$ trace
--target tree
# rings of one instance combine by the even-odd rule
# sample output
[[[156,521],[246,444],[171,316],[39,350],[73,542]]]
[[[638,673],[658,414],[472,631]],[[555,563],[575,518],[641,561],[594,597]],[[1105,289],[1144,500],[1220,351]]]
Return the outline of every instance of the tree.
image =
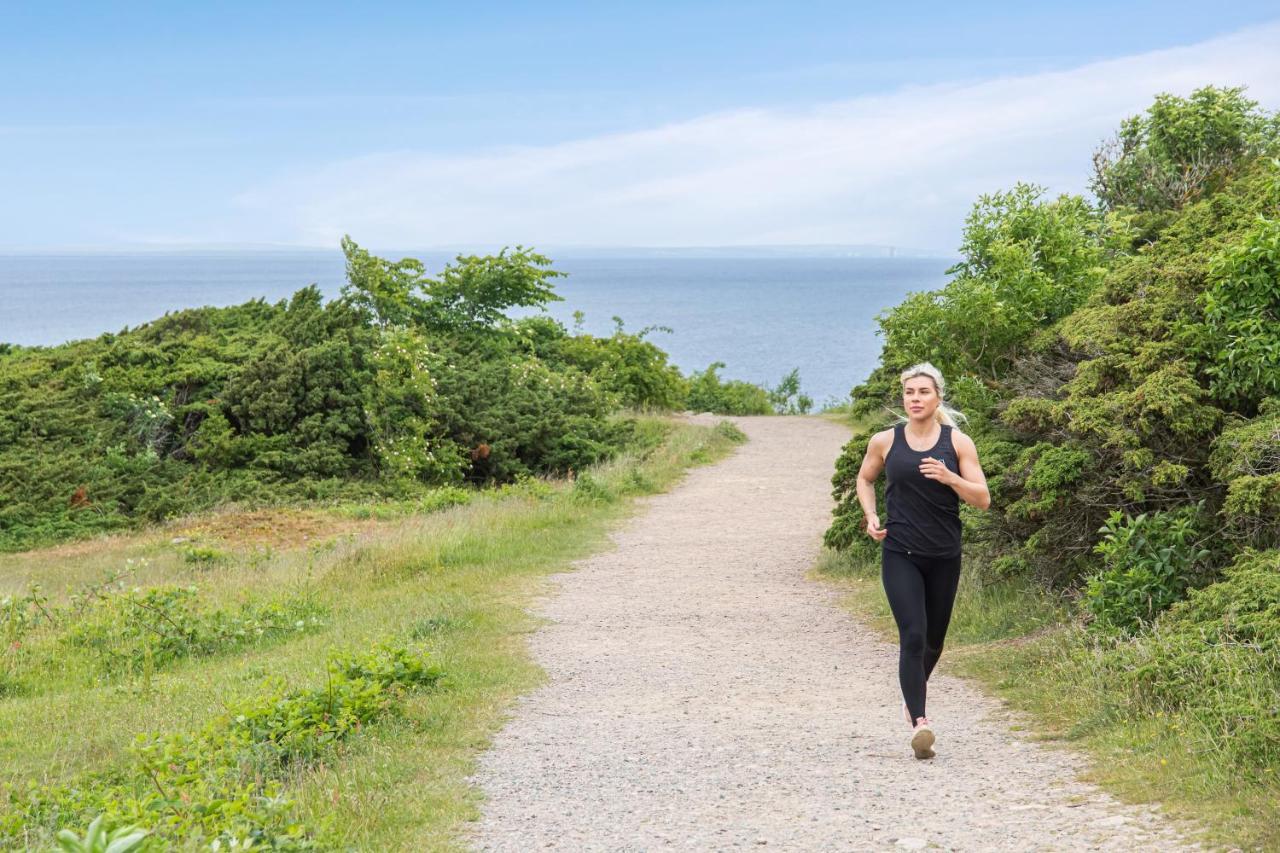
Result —
[[[1160,93],[1145,114],[1126,118],[1116,136],[1102,144],[1093,155],[1094,174],[1089,185],[1101,203],[1109,209],[1127,207],[1146,212],[1177,209],[1214,190],[1237,170],[1239,163],[1274,147],[1280,134],[1280,116],[1258,110],[1258,103],[1243,96],[1244,87],[1220,88],[1209,86],[1195,90],[1189,99]]]

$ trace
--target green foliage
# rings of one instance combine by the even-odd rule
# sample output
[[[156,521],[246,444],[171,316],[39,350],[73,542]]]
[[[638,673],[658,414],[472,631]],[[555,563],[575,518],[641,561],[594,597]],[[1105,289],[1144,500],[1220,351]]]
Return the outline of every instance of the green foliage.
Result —
[[[1220,188],[1236,171],[1239,164],[1271,149],[1280,133],[1280,120],[1258,109],[1258,103],[1243,97],[1243,87],[1223,88],[1205,86],[1184,99],[1166,93],[1158,95],[1145,114],[1124,119],[1118,134],[1095,152],[1091,188],[1105,205],[1111,208],[1126,207],[1146,212],[1179,208]]]
[[[1245,550],[1238,555],[1218,582],[1190,591],[1187,597],[1159,616],[1150,631],[1109,649],[1101,659],[1107,673],[1127,690],[1132,715],[1181,712],[1196,723],[1198,746],[1241,771],[1280,766],[1280,718],[1275,714],[1276,685],[1280,683],[1280,551]]]
[[[184,562],[206,565],[225,561],[228,556],[225,552],[211,546],[191,545],[181,551]]]
[[[1024,519],[1037,519],[1071,498],[1074,486],[1080,479],[1091,458],[1088,452],[1076,447],[1058,446],[1045,442],[1039,442],[1023,451],[1011,473],[1025,472],[1020,483],[1023,488],[1022,497],[1010,504],[1006,512],[1009,516]]]
[[[289,598],[267,603],[247,601],[237,610],[201,608],[196,587],[160,587],[96,593],[87,601],[81,601],[74,619],[60,639],[65,651],[90,658],[102,672],[110,674],[139,674],[166,666],[179,659],[223,653],[251,643],[268,642],[315,630],[323,624],[324,610],[308,598]]]
[[[1205,364],[1204,372],[1215,397],[1236,411],[1251,412],[1263,396],[1280,394],[1280,336],[1275,332],[1280,326],[1280,218],[1260,218],[1254,227],[1237,242],[1227,247],[1212,260],[1209,273],[1209,287],[1199,295],[1205,321],[1196,327],[1198,355]]]
[[[445,366],[421,333],[412,328],[392,327],[384,330],[372,356],[374,377],[367,390],[365,409],[369,423],[372,448],[381,475],[392,480],[427,483],[447,483],[461,479],[467,467],[467,460],[463,450],[452,438],[444,434],[436,374],[440,374]]]
[[[730,421],[719,421],[714,428],[713,433],[716,437],[723,439],[732,444],[740,444],[748,441],[748,437],[737,425]]]
[[[147,589],[127,588],[120,577],[111,577],[72,596],[69,603],[55,607],[35,588],[21,598],[10,596],[0,601],[0,636],[7,642],[0,654],[0,695],[30,694],[53,690],[69,683],[78,687],[102,679],[149,678],[156,672],[184,659],[210,656],[312,633],[323,626],[328,612],[308,595],[283,596],[266,602],[248,598],[233,609],[203,605],[196,587],[159,586]]]
[[[1280,542],[1280,472],[1263,475],[1241,477],[1231,482],[1222,510],[1236,536],[1254,547],[1272,547]]]
[[[787,374],[776,387],[768,390],[768,398],[774,412],[778,414],[789,415],[806,414],[812,409],[813,401],[811,397],[801,391],[798,367]]]
[[[845,445],[835,464],[832,495],[836,503],[833,513],[833,522],[824,534],[824,544],[833,549],[844,551],[862,544],[863,540],[870,539],[864,534],[865,518],[857,498],[856,487],[857,476],[870,439],[874,435],[874,431],[857,433]],[[883,477],[876,482],[877,502],[883,502]]]
[[[103,816],[99,815],[90,824],[83,836],[69,829],[60,830],[56,838],[59,849],[68,853],[140,853],[152,847],[149,837],[150,833],[133,826],[123,826],[107,831],[103,824]]]
[[[281,794],[283,775],[331,756],[335,746],[379,718],[396,711],[406,691],[433,686],[443,674],[418,651],[388,643],[361,655],[339,656],[332,661],[325,686],[304,690],[275,689],[232,707],[196,731],[140,736],[133,750],[134,763],[128,767],[85,776],[69,784],[5,791],[11,809],[0,821],[0,842],[14,844],[35,828],[51,832],[69,823],[81,824],[92,815],[99,829],[128,825],[142,827],[167,846],[186,844],[299,850],[319,847],[324,827],[303,827],[290,819],[291,802]]]
[[[560,368],[535,356],[521,357],[510,351],[480,351],[460,349],[448,352],[450,371],[441,378],[439,388],[442,400],[441,413],[446,430],[469,453],[468,479],[477,482],[506,482],[521,476],[548,473],[565,474],[609,457],[626,442],[631,428],[628,421],[610,417],[617,408],[617,400],[589,376],[574,368]]]
[[[546,316],[535,316],[516,321],[512,329],[538,357],[546,361],[574,367],[589,375],[603,390],[616,396],[623,407],[642,410],[671,410],[681,407],[686,391],[686,381],[675,366],[668,363],[668,355],[646,337],[654,331],[672,331],[667,327],[651,326],[634,333],[626,333],[622,319],[614,316],[615,330],[608,338],[581,333],[570,335],[558,321]]]
[[[342,292],[350,303],[373,316],[378,324],[385,327],[414,326],[431,332],[463,335],[491,331],[506,323],[506,310],[515,307],[541,306],[558,299],[551,281],[564,273],[550,269],[551,259],[519,246],[488,256],[459,255],[437,278],[429,278],[421,262],[408,257],[394,262],[375,257],[346,236],[341,245],[347,260],[347,285]]]
[[[1036,334],[1079,307],[1100,285],[1104,271],[1103,223],[1097,212],[1079,196],[1064,196],[1044,201],[1042,187],[1019,183],[1013,190],[982,196],[966,219],[960,262],[947,271],[955,277],[940,290],[914,293],[877,317],[884,342],[880,365],[864,383],[852,390],[854,416],[869,416],[886,406],[900,406],[899,372],[912,364],[928,360],[940,368],[953,387],[968,383],[969,396],[979,407],[973,414],[982,421],[999,399],[990,386],[1006,379],[1012,361],[1030,354],[1037,346]]]
[[[1257,548],[1270,548],[1280,546],[1280,397],[1268,397],[1261,402],[1257,416],[1251,419],[1236,416],[1213,442],[1209,465],[1215,479],[1227,485],[1227,493],[1221,511],[1228,535],[1244,544]]]
[[[341,297],[326,303],[313,285],[274,305],[258,300],[230,308],[204,308],[173,313],[135,329],[51,348],[5,348],[0,363],[0,550],[12,550],[174,517],[234,501],[248,506],[306,501],[393,501],[403,506],[441,486],[509,482],[523,477],[568,473],[614,455],[630,436],[629,420],[615,417],[620,408],[671,409],[684,404],[686,381],[644,330],[634,335],[619,328],[608,338],[569,334],[549,317],[508,320],[505,310],[543,306],[555,297],[549,259],[522,248],[488,257],[461,256],[433,278],[416,259],[383,260],[348,239],[343,241],[349,279]],[[731,387],[724,393],[737,401],[746,388]]]
[[[948,271],[955,277],[943,290],[913,296],[881,317],[881,328],[885,338],[884,362],[902,366],[929,359],[949,375],[969,374],[998,379],[1005,363],[1024,348],[1035,330],[1056,321],[1078,307],[1101,281],[1100,221],[1096,212],[1080,197],[1065,195],[1051,201],[1042,201],[1043,187],[1019,183],[1013,190],[981,197],[967,218],[961,248],[963,259]]]
[[[690,378],[686,404],[691,411],[733,415],[757,415],[773,413],[773,407],[767,390],[757,385],[739,380],[722,380],[717,371],[725,367],[725,363],[716,361],[704,371],[693,373]]]
[[[1091,628],[1105,632],[1134,632],[1152,621],[1158,614],[1183,597],[1184,593],[1203,572],[1210,550],[1199,545],[1206,534],[1199,507],[1182,507],[1175,511],[1130,517],[1114,511],[1102,529],[1103,537],[1094,550],[1102,557],[1104,568],[1089,579],[1084,590],[1083,605],[1092,617]]]
[[[549,269],[551,259],[518,246],[513,252],[505,249],[495,256],[459,256],[456,262],[447,266],[439,278],[427,285],[428,307],[425,324],[428,328],[463,333],[492,328],[506,321],[505,310],[514,307],[542,306],[562,298],[554,293],[551,279],[566,274]]]

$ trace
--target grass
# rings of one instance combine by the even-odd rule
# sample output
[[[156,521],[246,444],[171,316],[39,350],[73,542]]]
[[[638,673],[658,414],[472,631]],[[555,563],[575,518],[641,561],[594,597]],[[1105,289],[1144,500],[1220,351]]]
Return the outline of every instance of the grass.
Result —
[[[1187,831],[1205,844],[1247,850],[1279,850],[1280,838],[1280,770],[1262,767],[1246,773],[1228,765],[1216,752],[1203,746],[1208,740],[1194,716],[1180,713],[1135,716],[1126,712],[1127,699],[1099,663],[1085,630],[1073,619],[1071,603],[1018,580],[985,582],[980,566],[969,567],[967,558],[939,670],[976,680],[983,688],[1005,699],[1011,707],[1032,715],[1046,742],[1079,748],[1093,760],[1083,777],[1131,803],[1159,802],[1170,817],[1193,820]],[[880,584],[878,561],[827,550],[817,564],[815,573],[845,591],[845,604],[885,637],[896,642],[897,631]]]
[[[312,524],[324,514],[281,512],[279,542],[258,530],[241,543],[219,515],[189,520],[182,526],[101,540],[96,551],[83,543],[0,559],[0,588],[18,594],[37,577],[55,605],[75,589],[111,570],[129,569],[133,585],[194,584],[209,606],[230,607],[247,599],[303,591],[326,613],[323,626],[283,641],[253,645],[224,655],[181,660],[148,676],[72,685],[54,679],[36,694],[0,698],[0,783],[61,785],[129,763],[131,744],[139,733],[190,731],[279,684],[308,689],[325,683],[327,661],[336,653],[357,652],[388,638],[411,639],[426,649],[445,677],[435,689],[405,695],[401,712],[363,728],[318,762],[295,769],[283,782],[300,824],[325,828],[325,846],[367,849],[454,849],[464,823],[478,816],[479,793],[466,783],[476,757],[505,718],[516,696],[538,684],[542,675],[526,653],[525,635],[538,626],[525,608],[546,588],[546,576],[600,547],[610,526],[632,511],[630,497],[669,488],[689,466],[722,458],[743,436],[727,424],[705,428],[647,416],[637,448],[569,482],[538,482],[443,505],[426,514],[333,511],[332,529]],[[210,559],[185,557],[194,546],[214,552]],[[174,535],[177,530],[202,531],[194,536]]]

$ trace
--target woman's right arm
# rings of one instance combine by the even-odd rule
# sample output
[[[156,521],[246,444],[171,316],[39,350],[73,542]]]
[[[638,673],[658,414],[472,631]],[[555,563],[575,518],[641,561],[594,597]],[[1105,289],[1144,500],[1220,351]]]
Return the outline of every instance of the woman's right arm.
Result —
[[[876,509],[876,499],[874,482],[883,470],[884,464],[886,431],[877,434],[871,438],[861,464],[856,483],[857,496],[866,518],[866,532],[877,541],[883,540],[887,535],[887,531],[881,525]]]

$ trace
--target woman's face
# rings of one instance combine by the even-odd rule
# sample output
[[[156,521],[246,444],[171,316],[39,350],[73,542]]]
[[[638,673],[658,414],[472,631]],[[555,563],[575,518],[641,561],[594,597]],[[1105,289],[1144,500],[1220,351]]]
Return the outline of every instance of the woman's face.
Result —
[[[909,418],[914,421],[927,421],[933,419],[935,411],[940,403],[936,388],[931,378],[922,375],[910,378],[903,384],[903,406]]]

